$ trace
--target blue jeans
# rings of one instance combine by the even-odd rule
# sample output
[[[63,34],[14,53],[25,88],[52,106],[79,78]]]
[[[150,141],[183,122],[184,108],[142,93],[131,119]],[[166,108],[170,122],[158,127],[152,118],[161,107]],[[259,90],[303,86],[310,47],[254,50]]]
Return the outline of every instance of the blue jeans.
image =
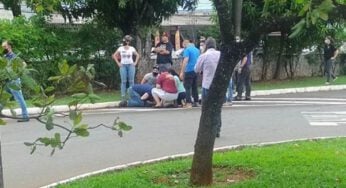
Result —
[[[130,107],[144,107],[145,105],[144,101],[141,100],[141,96],[136,92],[132,90],[132,88],[131,86],[128,90],[128,93],[129,97],[127,106]]]
[[[228,91],[226,99],[227,102],[232,102],[233,98],[233,81],[231,77],[230,82],[228,87]]]
[[[325,62],[325,71],[327,78],[327,82],[330,82],[331,77],[333,79],[337,78],[336,77],[334,73],[334,64],[335,60],[330,59],[326,61]]]
[[[222,122],[221,121],[221,112],[217,118],[216,123],[216,133],[219,134],[220,134]],[[203,99],[205,99],[207,97],[209,89],[203,88],[202,89],[202,105],[203,103]]]
[[[6,88],[7,92],[11,93],[16,101],[17,101],[20,106],[22,113],[22,117],[26,119],[27,118],[29,118],[27,108],[26,103],[21,90],[15,90],[8,87]],[[19,78],[18,79],[8,82],[8,84],[16,84],[20,88],[21,82]]]
[[[121,81],[121,95],[124,100],[126,93],[126,85],[128,81],[129,83],[129,87],[133,86],[134,82],[135,72],[135,68],[134,64],[122,64],[122,65],[119,69]]]

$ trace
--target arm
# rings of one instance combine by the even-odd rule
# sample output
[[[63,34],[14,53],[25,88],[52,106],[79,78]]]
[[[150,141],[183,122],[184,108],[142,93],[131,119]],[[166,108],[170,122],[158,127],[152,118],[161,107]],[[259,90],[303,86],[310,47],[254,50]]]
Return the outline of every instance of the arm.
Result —
[[[334,52],[334,56],[330,58],[333,60],[336,59],[337,56],[339,52],[337,48]]]
[[[202,55],[198,57],[196,65],[195,64],[194,71],[197,73],[201,73],[203,64],[203,55]]]
[[[139,53],[134,49],[134,53],[136,56],[136,58],[134,64],[136,66],[138,64],[140,57]]]
[[[184,76],[185,68],[189,59],[188,57],[184,57],[181,68],[179,77],[180,77],[181,80],[184,80]]]
[[[118,59],[117,57],[121,54],[120,53],[118,49],[112,56],[113,60],[114,60],[120,68],[121,64]]]
[[[145,75],[142,80],[141,83],[141,84],[145,84],[147,81],[147,75]]]

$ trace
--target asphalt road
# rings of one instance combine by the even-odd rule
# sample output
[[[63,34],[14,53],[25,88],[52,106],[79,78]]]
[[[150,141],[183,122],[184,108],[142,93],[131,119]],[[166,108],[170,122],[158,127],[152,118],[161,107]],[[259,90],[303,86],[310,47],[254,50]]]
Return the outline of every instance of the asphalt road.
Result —
[[[94,126],[100,123],[112,124],[114,119],[119,116],[122,120],[133,126],[133,130],[120,138],[113,132],[107,129],[100,128],[91,132],[91,136],[87,138],[73,138],[64,149],[51,156],[49,148],[39,148],[33,155],[29,155],[30,149],[22,144],[27,141],[32,141],[41,136],[46,136],[54,134],[45,130],[44,126],[34,121],[20,124],[13,120],[8,120],[8,126],[0,127],[5,186],[6,188],[33,187],[38,187],[85,173],[113,166],[137,161],[141,161],[171,155],[189,152],[193,151],[194,142],[196,138],[200,113],[200,107],[191,109],[110,109],[85,112],[84,122]],[[346,136],[346,91],[332,91],[328,92],[306,93],[281,95],[259,96],[248,102],[237,102],[231,107],[224,107],[222,114],[223,123],[221,137],[216,140],[215,147],[277,141],[306,138],[338,136]],[[67,119],[57,116],[56,121],[67,123]]]

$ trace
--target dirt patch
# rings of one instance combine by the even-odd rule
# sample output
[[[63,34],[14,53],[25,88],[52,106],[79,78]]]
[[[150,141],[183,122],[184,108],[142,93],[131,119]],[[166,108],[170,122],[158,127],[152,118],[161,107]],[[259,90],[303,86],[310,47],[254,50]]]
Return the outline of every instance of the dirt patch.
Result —
[[[213,185],[218,186],[224,186],[234,184],[248,180],[253,179],[256,175],[256,174],[253,170],[249,170],[244,168],[233,168],[222,166],[218,166],[213,168]],[[189,187],[191,186],[189,184],[190,170],[183,170],[183,171],[171,173],[171,174],[154,178],[152,181],[155,184],[159,184],[168,186]]]

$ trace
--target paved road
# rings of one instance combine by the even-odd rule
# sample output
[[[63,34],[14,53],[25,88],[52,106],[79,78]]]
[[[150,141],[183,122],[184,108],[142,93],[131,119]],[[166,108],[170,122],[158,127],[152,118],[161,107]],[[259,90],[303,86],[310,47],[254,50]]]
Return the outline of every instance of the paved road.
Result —
[[[43,148],[38,149],[33,155],[29,155],[29,149],[22,144],[26,141],[31,141],[40,136],[48,135],[43,126],[33,121],[26,123],[19,124],[10,119],[7,126],[0,128],[1,136],[5,186],[9,188],[28,187],[37,187],[92,171],[121,164],[151,159],[175,154],[191,152],[195,141],[200,114],[200,108],[192,109],[110,109],[87,112],[84,121],[90,124],[97,124],[101,122],[111,124],[117,115],[135,128],[121,139],[116,134],[105,129],[94,130],[89,138],[75,139],[70,142],[63,151],[58,151],[51,157],[48,150]],[[221,136],[216,142],[216,147],[243,144],[277,141],[292,139],[332,136],[346,136],[346,91],[306,93],[257,97],[249,102],[239,102],[230,107],[223,107],[223,124]],[[61,117],[56,119],[61,122],[67,120]]]

